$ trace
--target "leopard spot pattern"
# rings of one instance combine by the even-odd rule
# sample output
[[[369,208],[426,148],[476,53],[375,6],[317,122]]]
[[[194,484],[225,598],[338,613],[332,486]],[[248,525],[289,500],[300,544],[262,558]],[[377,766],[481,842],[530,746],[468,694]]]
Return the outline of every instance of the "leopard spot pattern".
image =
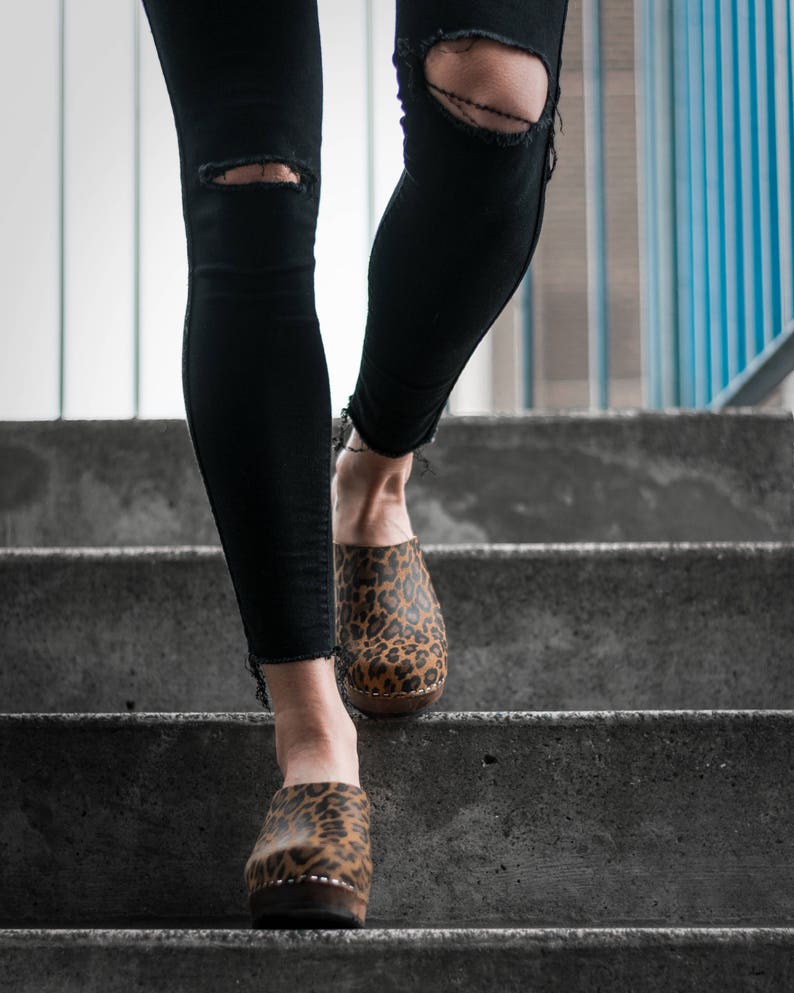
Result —
[[[447,674],[447,637],[441,609],[418,539],[416,535],[410,540],[391,546],[359,546],[334,543],[335,557],[337,639],[352,660],[344,676],[358,693],[384,697],[406,697],[423,695],[443,685]]]
[[[370,841],[370,808],[368,796],[363,788],[343,782],[297,783],[281,788],[273,796],[261,830],[243,871],[249,896],[262,887],[301,882],[309,879],[343,887],[362,899],[368,900],[372,876]]]

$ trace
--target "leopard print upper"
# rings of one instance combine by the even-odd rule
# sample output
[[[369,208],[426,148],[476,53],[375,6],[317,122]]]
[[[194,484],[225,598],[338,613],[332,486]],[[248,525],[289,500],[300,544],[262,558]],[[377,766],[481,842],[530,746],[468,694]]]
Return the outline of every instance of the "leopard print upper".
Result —
[[[345,675],[354,689],[364,693],[381,696],[417,696],[443,685],[447,671],[447,640],[442,612],[416,535],[404,542],[387,546],[359,546],[334,543],[335,555],[337,640],[353,659]]]
[[[273,796],[263,826],[244,870],[245,881],[249,896],[258,889],[290,880],[297,882],[308,880],[343,886],[364,900],[368,899],[372,875],[370,844],[370,808],[368,796],[363,788],[343,782],[297,783],[281,788]]]

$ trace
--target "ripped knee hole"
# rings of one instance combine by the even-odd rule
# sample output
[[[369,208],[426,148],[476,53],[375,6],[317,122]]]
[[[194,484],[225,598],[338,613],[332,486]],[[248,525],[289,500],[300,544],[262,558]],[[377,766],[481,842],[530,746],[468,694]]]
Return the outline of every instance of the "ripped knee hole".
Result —
[[[284,163],[269,161],[250,163],[231,168],[210,177],[208,182],[216,184],[243,184],[259,182],[285,182],[300,183],[300,175]]]
[[[549,82],[548,71],[540,58],[522,49],[485,37],[467,37],[456,39],[442,39],[430,48],[424,59],[425,81],[433,97],[455,116],[474,126],[512,133],[525,131],[540,119],[547,101]]]

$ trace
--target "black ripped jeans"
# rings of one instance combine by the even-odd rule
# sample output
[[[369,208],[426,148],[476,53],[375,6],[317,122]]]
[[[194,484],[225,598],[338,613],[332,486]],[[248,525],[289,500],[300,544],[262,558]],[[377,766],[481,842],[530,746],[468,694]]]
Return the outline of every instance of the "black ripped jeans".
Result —
[[[314,244],[321,185],[320,160],[323,91],[317,0],[142,0],[170,96],[178,139],[188,260],[188,290],[183,342],[183,387],[189,431],[233,583],[247,641],[249,670],[257,677],[261,702],[268,700],[259,665],[337,655],[330,484],[333,454],[344,444],[343,433],[333,439],[329,381],[314,297]],[[399,457],[433,441],[447,398],[473,351],[512,296],[528,267],[540,233],[546,186],[555,165],[554,128],[567,0],[396,0],[395,64],[403,112],[404,169],[378,227],[368,268],[369,306],[361,362],[355,389],[341,415],[343,428],[354,424],[366,445],[385,456]],[[437,40],[484,36],[539,56],[550,78],[543,116],[520,131],[492,130],[459,119],[432,94],[424,75],[424,55]],[[299,180],[222,184],[216,178],[234,166],[266,162],[288,164]]]

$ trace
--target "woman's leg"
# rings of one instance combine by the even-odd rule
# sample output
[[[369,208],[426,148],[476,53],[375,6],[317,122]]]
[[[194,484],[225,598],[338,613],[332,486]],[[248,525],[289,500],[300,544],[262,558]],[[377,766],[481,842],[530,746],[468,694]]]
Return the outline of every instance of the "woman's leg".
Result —
[[[404,540],[394,535],[410,528],[398,482],[410,472],[411,453],[434,439],[446,400],[474,350],[509,300],[529,266],[540,232],[546,188],[556,161],[553,138],[567,0],[529,0],[519,3],[496,3],[491,0],[397,0],[394,57],[403,111],[404,169],[376,232],[369,267],[369,308],[360,369],[335,445],[338,455],[334,485],[334,532],[337,541],[383,544]]]
[[[263,669],[272,691],[276,722],[277,756],[286,784],[334,779],[359,785],[355,728],[341,699],[334,670],[335,624],[330,509],[331,411],[327,367],[315,309],[313,252],[320,192],[322,85],[320,40],[316,0],[290,0],[286,3],[240,0],[226,7],[211,0],[143,0],[171,100],[179,143],[183,206],[188,252],[188,298],[183,340],[183,381],[188,427],[233,583],[261,701],[267,703]]]

